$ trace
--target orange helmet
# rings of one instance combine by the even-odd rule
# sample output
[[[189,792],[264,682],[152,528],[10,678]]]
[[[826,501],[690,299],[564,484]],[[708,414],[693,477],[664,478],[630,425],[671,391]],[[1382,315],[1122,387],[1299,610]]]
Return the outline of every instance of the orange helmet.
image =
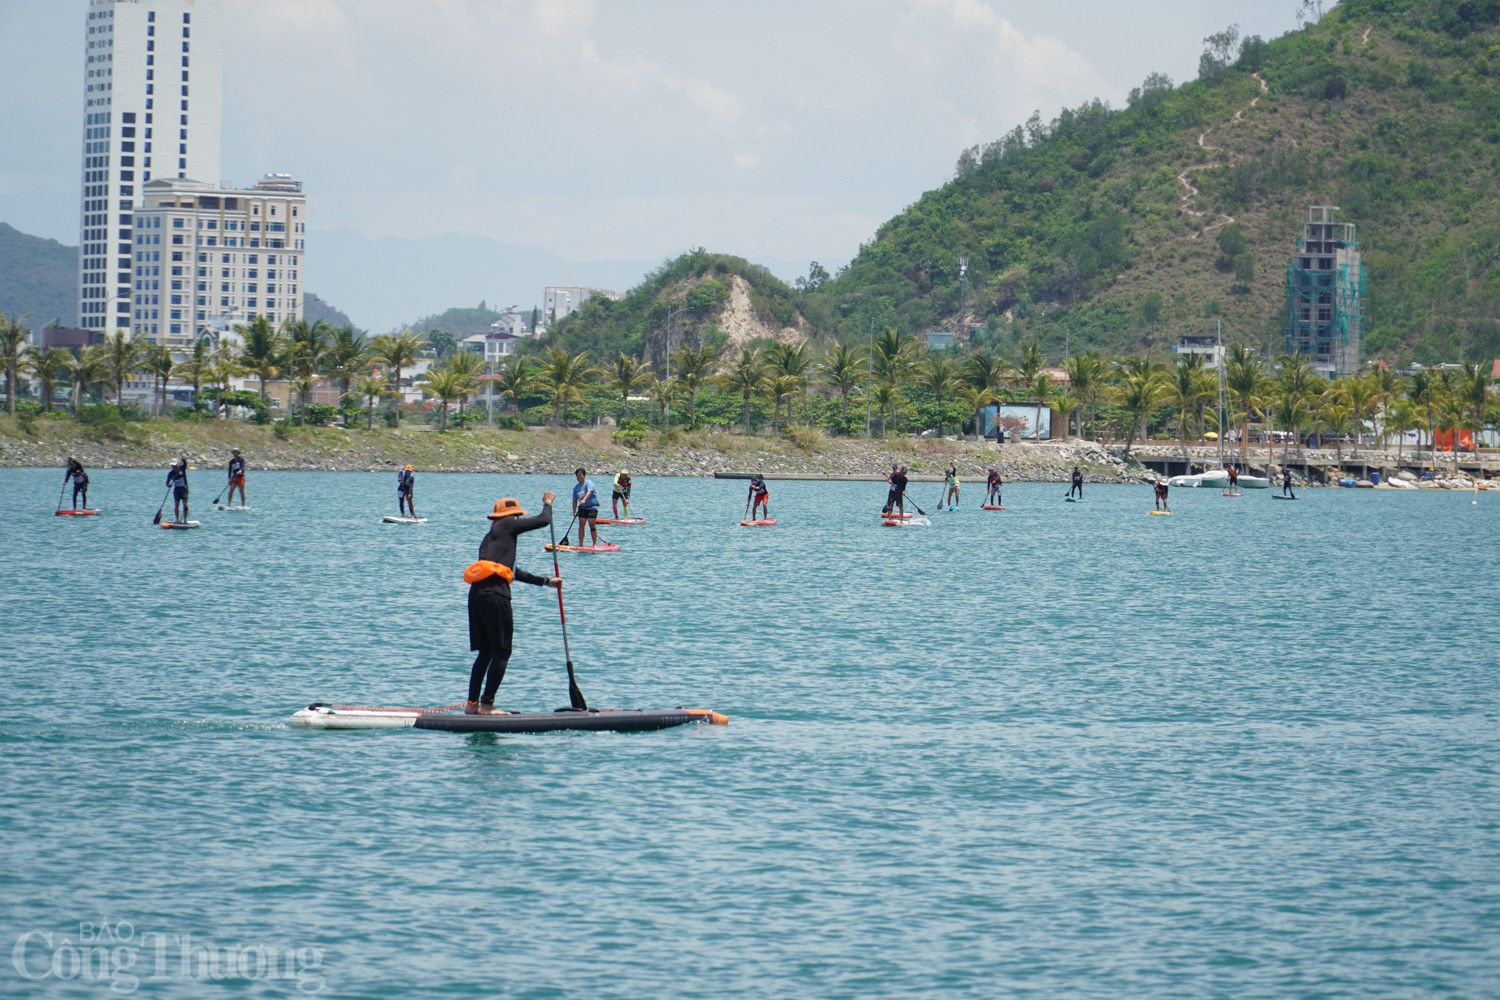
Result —
[[[490,519],[500,519],[508,516],[525,515],[526,513],[519,505],[518,501],[513,498],[507,497],[496,500],[493,512],[486,516]]]

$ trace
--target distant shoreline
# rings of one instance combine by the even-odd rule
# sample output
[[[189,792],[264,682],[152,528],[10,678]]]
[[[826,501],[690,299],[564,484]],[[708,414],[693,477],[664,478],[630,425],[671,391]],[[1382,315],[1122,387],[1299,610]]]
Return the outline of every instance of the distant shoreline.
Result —
[[[252,471],[392,471],[409,462],[422,472],[570,475],[579,465],[597,474],[628,469],[633,475],[735,478],[755,472],[778,479],[882,481],[893,464],[905,465],[912,481],[939,481],[950,464],[964,483],[984,482],[991,467],[1007,482],[1066,482],[1075,463],[1090,483],[1136,483],[1162,473],[1167,466],[1217,467],[1217,446],[1137,443],[1127,460],[1122,446],[1077,440],[999,445],[970,439],[895,437],[881,439],[839,438],[800,429],[783,438],[712,431],[658,433],[652,430],[618,442],[610,430],[545,428],[522,431],[475,428],[440,432],[424,426],[373,429],[251,424],[237,421],[184,422],[165,420],[87,425],[71,420],[0,418],[0,467],[63,468],[73,454],[90,470],[116,468],[165,469],[182,454],[195,469],[227,466],[231,448],[240,448]],[[1304,461],[1334,484],[1342,475],[1363,478],[1359,469],[1418,472],[1430,463],[1427,451],[1347,450],[1339,467],[1332,451],[1285,451],[1276,445],[1271,463],[1287,460],[1300,487]],[[1473,478],[1500,472],[1500,455],[1460,455],[1461,470]],[[1251,448],[1248,470],[1264,469],[1266,454],[1264,445]],[[1450,455],[1439,453],[1436,479],[1451,477]]]

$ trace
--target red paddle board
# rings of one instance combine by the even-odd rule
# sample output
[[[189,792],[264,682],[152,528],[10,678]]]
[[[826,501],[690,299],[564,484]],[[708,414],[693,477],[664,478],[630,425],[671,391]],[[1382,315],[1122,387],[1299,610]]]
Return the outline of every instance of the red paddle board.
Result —
[[[913,513],[890,513],[882,512],[881,516],[885,519],[909,519],[915,516]]]
[[[778,524],[775,519],[763,519],[761,520],[743,520],[739,522],[741,526],[770,526]]]
[[[603,553],[618,552],[621,548],[618,544],[603,542],[595,545],[583,546],[560,544],[554,547],[551,543],[544,545],[544,550],[549,551],[585,553]]]
[[[54,514],[61,516],[94,516],[100,513],[100,509],[57,509]]]
[[[1007,508],[999,505],[994,505],[986,504],[982,505],[982,509],[987,510],[1003,510]]]
[[[625,519],[607,518],[596,518],[595,522],[599,524],[624,525],[638,525],[646,523],[645,518],[629,518]]]

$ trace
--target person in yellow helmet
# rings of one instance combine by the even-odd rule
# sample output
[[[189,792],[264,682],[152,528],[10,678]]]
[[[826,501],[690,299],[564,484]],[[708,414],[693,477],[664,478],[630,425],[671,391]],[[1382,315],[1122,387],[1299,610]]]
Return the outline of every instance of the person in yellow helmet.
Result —
[[[543,495],[543,507],[539,514],[528,517],[515,499],[508,497],[498,500],[488,517],[492,523],[478,549],[478,559],[463,575],[469,584],[468,609],[470,644],[476,656],[472,667],[465,710],[466,714],[505,714],[493,705],[513,649],[513,618],[510,583],[514,581],[560,588],[561,578],[537,576],[515,566],[518,535],[550,524],[555,493],[546,490]]]
[[[408,516],[415,519],[416,517],[414,506],[414,474],[412,465],[407,464],[398,475],[397,493],[401,516]]]

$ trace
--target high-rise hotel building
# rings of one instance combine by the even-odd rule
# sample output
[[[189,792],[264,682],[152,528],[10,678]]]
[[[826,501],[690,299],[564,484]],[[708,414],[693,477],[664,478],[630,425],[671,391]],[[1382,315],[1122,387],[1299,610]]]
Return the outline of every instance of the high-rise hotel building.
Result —
[[[134,214],[145,196],[145,184],[154,178],[197,179],[213,185],[219,180],[222,94],[221,0],[88,0],[80,255],[80,326],[100,335],[136,327]]]
[[[131,327],[151,340],[186,352],[197,338],[264,315],[274,326],[302,316],[302,263],[305,235],[305,200],[300,183],[286,174],[268,174],[250,189],[236,190],[190,180],[154,179],[144,184],[144,199],[134,208],[134,302]]]

